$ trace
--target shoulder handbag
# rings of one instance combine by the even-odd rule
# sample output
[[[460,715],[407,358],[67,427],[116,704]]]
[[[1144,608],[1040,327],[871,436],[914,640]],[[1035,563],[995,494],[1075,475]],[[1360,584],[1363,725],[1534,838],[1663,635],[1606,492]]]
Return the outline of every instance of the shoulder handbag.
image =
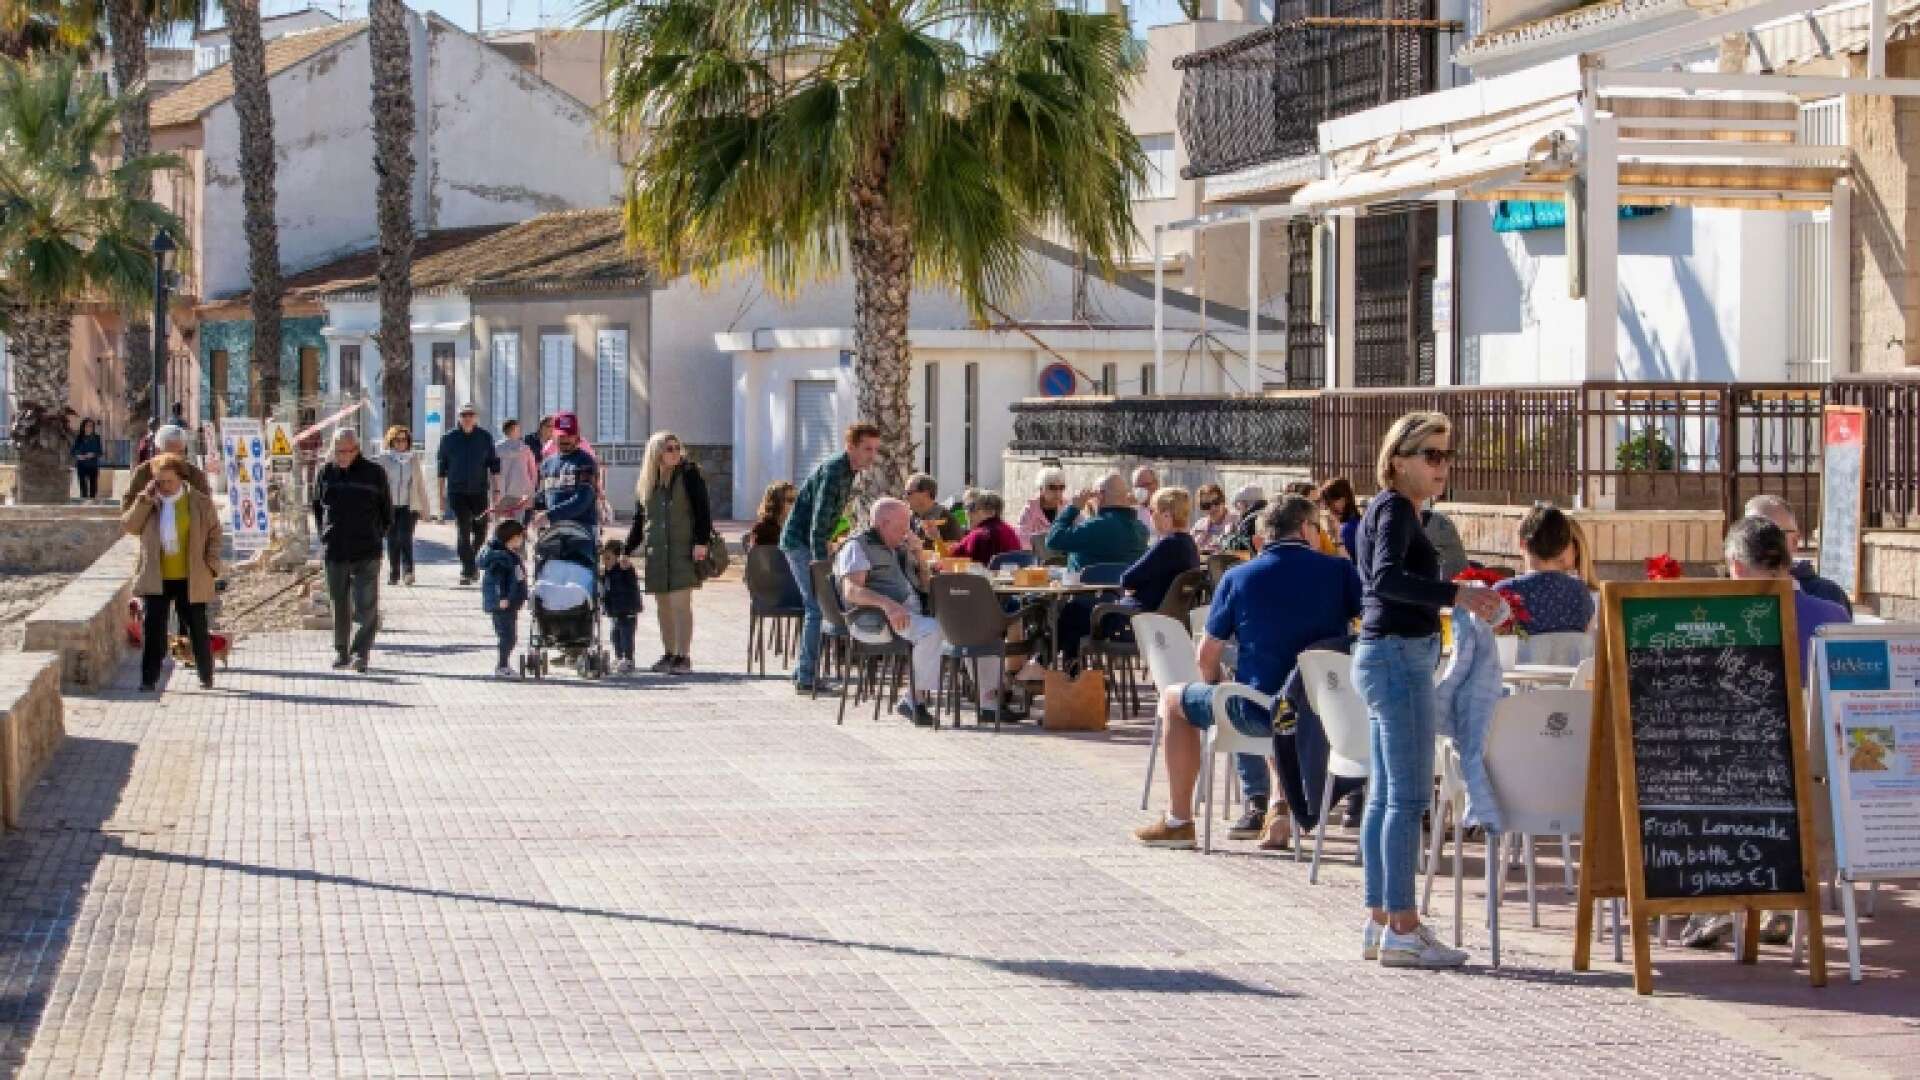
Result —
[[[705,559],[696,561],[695,567],[697,576],[703,581],[719,577],[728,569],[730,558],[730,554],[724,537],[716,529],[706,541],[707,555]]]

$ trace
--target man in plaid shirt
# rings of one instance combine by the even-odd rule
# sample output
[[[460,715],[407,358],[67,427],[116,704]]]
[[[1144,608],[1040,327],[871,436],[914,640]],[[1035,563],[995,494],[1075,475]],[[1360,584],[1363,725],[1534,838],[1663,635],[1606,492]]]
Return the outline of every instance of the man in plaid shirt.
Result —
[[[845,430],[845,450],[822,463],[802,482],[779,541],[804,600],[805,611],[799,652],[792,675],[797,693],[814,693],[818,681],[816,669],[821,620],[820,599],[814,595],[810,569],[812,561],[828,559],[830,541],[852,497],[855,477],[873,463],[879,449],[880,430],[870,423],[856,423]]]

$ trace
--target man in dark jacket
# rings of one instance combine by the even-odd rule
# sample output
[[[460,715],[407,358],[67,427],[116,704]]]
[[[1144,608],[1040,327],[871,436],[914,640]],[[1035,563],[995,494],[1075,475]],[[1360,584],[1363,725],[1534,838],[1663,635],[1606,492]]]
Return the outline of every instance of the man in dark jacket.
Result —
[[[1799,552],[1804,539],[1793,512],[1786,502],[1777,496],[1764,494],[1751,498],[1744,507],[1745,516],[1757,516],[1767,518],[1785,533],[1790,551]],[[1820,575],[1808,560],[1795,560],[1791,566],[1791,576],[1801,592],[1840,606],[1852,616],[1852,602],[1846,591],[1835,582]]]
[[[333,622],[336,670],[351,666],[356,672],[367,672],[370,652],[378,627],[378,588],[384,541],[393,521],[394,509],[384,468],[361,455],[356,431],[344,427],[335,432],[331,445],[332,462],[321,469],[314,484],[312,507],[324,551],[326,577]]]
[[[492,434],[477,425],[477,409],[472,403],[460,406],[457,427],[442,436],[438,445],[437,468],[443,513],[456,519],[456,546],[462,569],[460,584],[468,585],[477,580],[476,556],[485,540],[488,510],[497,498],[500,464]]]

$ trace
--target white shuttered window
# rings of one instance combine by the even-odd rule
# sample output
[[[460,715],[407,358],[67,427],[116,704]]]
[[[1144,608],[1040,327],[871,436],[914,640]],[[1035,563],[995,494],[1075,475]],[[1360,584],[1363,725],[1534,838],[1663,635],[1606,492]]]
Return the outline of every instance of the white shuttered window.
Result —
[[[835,436],[835,383],[827,380],[803,380],[794,382],[793,472],[791,478],[796,485],[803,482],[819,465],[838,452]]]
[[[541,408],[543,416],[574,411],[575,393],[575,379],[572,334],[542,334],[541,339]]]
[[[517,417],[519,410],[519,335],[502,333],[491,335],[491,397],[493,421],[496,429],[508,419]]]
[[[596,361],[598,386],[596,440],[611,443],[623,443],[628,439],[627,425],[628,331],[622,328],[600,330],[597,338]]]

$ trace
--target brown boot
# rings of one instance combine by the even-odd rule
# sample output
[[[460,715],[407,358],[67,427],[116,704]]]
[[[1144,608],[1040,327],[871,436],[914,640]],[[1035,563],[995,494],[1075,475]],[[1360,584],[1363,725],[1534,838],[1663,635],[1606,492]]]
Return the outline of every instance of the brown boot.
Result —
[[[1287,805],[1276,801],[1268,810],[1258,845],[1261,850],[1288,850],[1291,845],[1291,820]]]

